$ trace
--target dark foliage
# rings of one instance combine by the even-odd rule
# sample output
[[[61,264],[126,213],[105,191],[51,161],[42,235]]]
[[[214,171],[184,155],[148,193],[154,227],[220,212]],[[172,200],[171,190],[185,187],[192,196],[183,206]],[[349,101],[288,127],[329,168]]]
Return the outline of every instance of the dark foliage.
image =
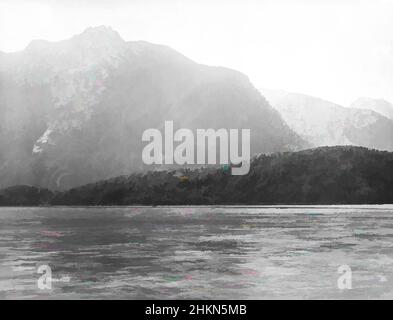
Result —
[[[0,190],[0,206],[29,206],[48,205],[50,201],[53,197],[53,193],[46,189],[42,189],[34,187],[22,185],[20,186],[15,186]]]
[[[231,176],[228,171],[220,168],[174,171],[158,171],[119,177],[72,189],[55,195],[51,202],[55,205],[130,205],[134,204],[153,205],[250,204],[370,204],[393,203],[393,153],[379,151],[358,147],[324,147],[297,152],[280,153],[271,155],[262,155],[252,160],[250,172],[244,176]]]
[[[280,153],[269,155],[262,155],[253,159],[249,174],[242,176],[232,176],[226,168],[187,169],[179,171],[153,171],[143,174],[133,174],[129,176],[122,176],[56,193],[43,189],[27,186],[14,186],[0,191],[0,205],[4,206],[71,205],[179,205],[254,204],[372,204],[393,203],[393,153],[379,151],[358,147],[324,147],[292,153]]]

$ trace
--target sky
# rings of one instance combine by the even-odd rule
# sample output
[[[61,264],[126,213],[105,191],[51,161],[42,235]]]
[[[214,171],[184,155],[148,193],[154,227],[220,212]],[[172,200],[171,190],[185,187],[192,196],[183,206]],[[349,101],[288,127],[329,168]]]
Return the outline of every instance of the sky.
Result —
[[[393,0],[149,0],[0,0],[0,50],[6,52],[23,50],[32,39],[42,39],[55,41],[65,39],[82,32],[88,27],[103,25],[112,26],[126,41],[141,40],[168,45],[199,63],[229,67],[245,73],[257,88],[279,89],[307,94],[323,98],[346,106],[358,97],[363,96],[386,99],[393,103]]]

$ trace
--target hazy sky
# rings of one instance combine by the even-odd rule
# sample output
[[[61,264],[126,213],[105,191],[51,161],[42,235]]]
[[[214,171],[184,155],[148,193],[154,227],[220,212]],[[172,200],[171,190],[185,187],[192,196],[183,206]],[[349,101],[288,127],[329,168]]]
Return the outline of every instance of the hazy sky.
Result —
[[[382,97],[393,102],[393,0],[240,0],[158,0],[152,1],[94,0],[0,0],[0,50],[7,52],[21,50],[33,39],[60,40],[81,32],[88,26],[107,25],[118,31],[125,40],[142,40],[169,45],[197,62],[234,68],[247,74],[256,87],[276,88],[314,95],[346,105],[359,96]]]

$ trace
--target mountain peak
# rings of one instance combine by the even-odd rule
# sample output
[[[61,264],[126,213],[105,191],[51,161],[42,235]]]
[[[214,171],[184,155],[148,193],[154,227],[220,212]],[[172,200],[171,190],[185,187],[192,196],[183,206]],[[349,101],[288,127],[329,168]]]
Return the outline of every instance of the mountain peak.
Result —
[[[118,32],[112,29],[111,27],[102,25],[102,26],[93,27],[89,27],[79,34],[75,35],[68,39],[56,42],[44,40],[39,39],[31,41],[26,48],[27,51],[31,52],[47,50],[49,48],[54,46],[57,47],[65,45],[75,45],[79,48],[83,48],[87,47],[89,48],[104,47],[108,46],[110,47],[117,48],[124,45],[125,41],[121,37]]]
[[[70,41],[77,44],[79,46],[100,47],[109,46],[113,48],[124,46],[125,42],[121,37],[118,32],[107,26],[99,26],[95,27],[90,27],[86,29],[81,33],[72,37]]]
[[[119,41],[124,42],[124,41],[120,36],[118,32],[114,30],[109,26],[108,26],[100,25],[102,26],[90,27],[86,29],[81,33],[72,37],[72,39],[85,39],[83,40],[94,38],[92,39],[97,39]]]

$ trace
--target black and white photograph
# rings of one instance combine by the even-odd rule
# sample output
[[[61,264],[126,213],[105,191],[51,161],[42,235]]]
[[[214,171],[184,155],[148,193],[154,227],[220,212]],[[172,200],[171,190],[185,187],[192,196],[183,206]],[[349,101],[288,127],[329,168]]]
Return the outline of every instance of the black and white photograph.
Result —
[[[231,315],[246,319],[246,300],[393,300],[393,0],[78,0],[0,0],[0,300],[114,300],[151,301],[142,311],[146,319],[180,319],[183,312],[192,315]],[[156,304],[160,301],[224,301],[228,303],[187,309]]]

